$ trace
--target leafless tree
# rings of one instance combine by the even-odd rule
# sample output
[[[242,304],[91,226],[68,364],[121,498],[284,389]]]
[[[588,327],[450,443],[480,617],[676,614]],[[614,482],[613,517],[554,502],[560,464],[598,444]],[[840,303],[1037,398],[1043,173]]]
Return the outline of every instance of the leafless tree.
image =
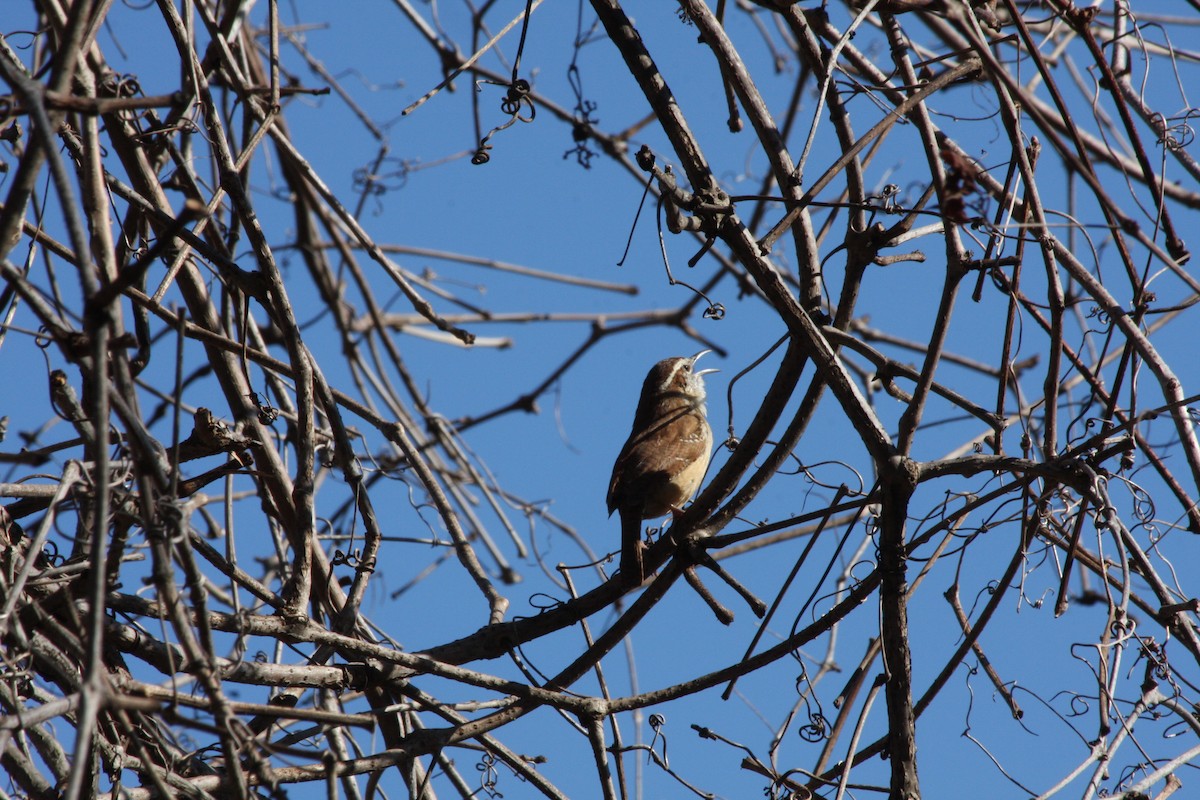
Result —
[[[31,797],[423,797],[946,796],[970,774],[978,797],[1166,797],[1200,781],[1200,614],[1197,298],[1189,248],[1200,192],[1189,92],[1197,86],[1199,3],[911,0],[682,2],[636,12],[612,0],[578,4],[297,4],[159,0],[138,8],[102,0],[32,0],[0,11],[1,272],[4,443],[0,515],[0,755],[7,794]],[[584,453],[595,482],[579,480],[554,418],[589,408],[619,443],[645,368],[686,339],[724,355],[728,392],[710,391],[709,414],[721,445],[696,501],[648,535],[647,582],[633,590],[615,579],[616,526],[571,497],[599,505],[613,451]],[[386,214],[424,175],[461,205],[443,229],[394,236]],[[596,235],[612,245],[601,271],[581,251],[542,267],[550,243]],[[505,229],[492,252],[462,253],[460,229]],[[663,347],[627,364],[612,345],[651,334]],[[510,176],[554,170],[571,185],[526,191]],[[613,267],[636,215],[633,271]],[[357,174],[326,166],[354,141]],[[319,33],[326,20],[342,24],[338,49]],[[407,130],[439,130],[414,152]],[[586,311],[554,310],[566,290]]]

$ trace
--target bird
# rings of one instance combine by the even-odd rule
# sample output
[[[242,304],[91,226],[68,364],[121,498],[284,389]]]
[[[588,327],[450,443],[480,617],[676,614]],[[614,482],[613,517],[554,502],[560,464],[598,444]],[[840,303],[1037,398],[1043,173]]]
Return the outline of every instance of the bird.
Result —
[[[640,586],[645,577],[642,560],[641,521],[675,512],[695,495],[706,472],[711,455],[712,433],[707,418],[703,375],[719,371],[715,369],[695,370],[695,362],[711,350],[704,350],[691,357],[674,357],[661,360],[651,368],[643,383],[630,435],[615,461],[607,495],[608,516],[619,511],[621,526],[620,572],[627,586]]]

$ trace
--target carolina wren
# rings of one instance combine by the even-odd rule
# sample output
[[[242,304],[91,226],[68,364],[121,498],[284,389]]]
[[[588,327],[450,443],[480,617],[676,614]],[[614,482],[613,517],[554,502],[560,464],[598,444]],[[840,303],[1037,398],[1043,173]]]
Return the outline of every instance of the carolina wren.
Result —
[[[704,376],[718,369],[694,370],[695,361],[710,351],[705,350],[689,358],[675,357],[662,360],[652,367],[643,384],[630,435],[615,462],[607,496],[609,514],[620,512],[622,544],[620,570],[627,585],[638,586],[645,578],[642,559],[641,521],[676,511],[697,492],[711,457],[712,435],[706,416]]]

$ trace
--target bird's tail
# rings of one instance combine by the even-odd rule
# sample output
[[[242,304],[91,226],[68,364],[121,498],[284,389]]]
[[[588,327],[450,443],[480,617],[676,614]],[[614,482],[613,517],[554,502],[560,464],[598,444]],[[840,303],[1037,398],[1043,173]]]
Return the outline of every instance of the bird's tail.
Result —
[[[622,543],[620,567],[620,571],[627,586],[633,587],[641,585],[645,579],[643,556],[644,547],[641,538],[641,521],[637,514],[623,513],[621,518],[622,530]]]

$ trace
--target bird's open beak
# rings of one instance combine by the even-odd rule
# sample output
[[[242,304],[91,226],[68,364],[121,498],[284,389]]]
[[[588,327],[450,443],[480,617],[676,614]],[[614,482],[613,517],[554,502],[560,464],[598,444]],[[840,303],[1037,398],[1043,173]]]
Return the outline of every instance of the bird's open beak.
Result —
[[[694,365],[698,359],[707,354],[713,351],[710,349],[705,349],[690,358],[690,362]],[[695,373],[696,377],[700,377],[707,374],[719,372],[720,370],[716,368],[710,368]]]

